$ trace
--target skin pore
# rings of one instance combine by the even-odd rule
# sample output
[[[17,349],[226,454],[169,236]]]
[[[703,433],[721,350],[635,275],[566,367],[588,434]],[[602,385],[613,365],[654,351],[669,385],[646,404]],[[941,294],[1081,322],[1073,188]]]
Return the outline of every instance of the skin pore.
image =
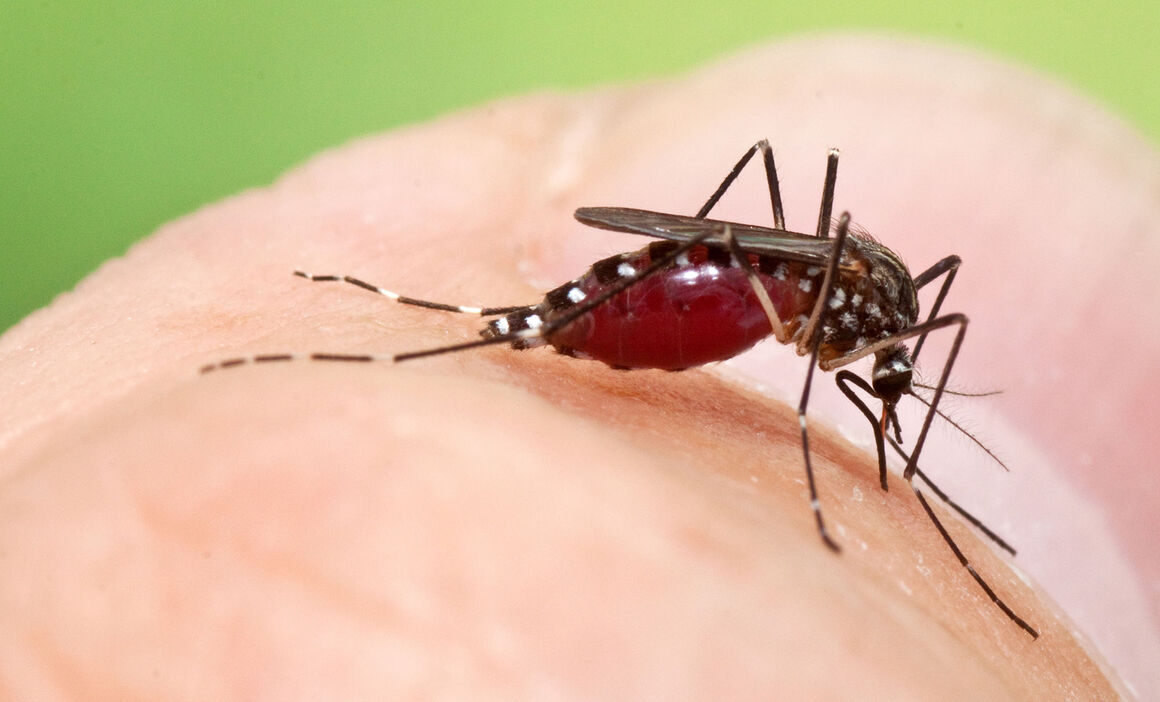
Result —
[[[265,189],[248,192],[173,223],[5,336],[0,345],[3,383],[18,389],[0,421],[0,549],[7,573],[0,586],[0,691],[97,699],[416,698],[719,699],[1114,699],[1121,690],[1054,605],[957,519],[945,520],[977,569],[1042,636],[1034,642],[989,602],[948,550],[899,475],[883,494],[872,457],[846,442],[821,418],[811,418],[811,445],[823,509],[843,553],[835,556],[819,540],[807,505],[797,420],[791,408],[710,371],[625,373],[549,353],[493,348],[396,365],[291,363],[196,374],[202,364],[252,352],[395,353],[471,339],[480,320],[401,306],[345,286],[307,283],[289,272],[349,273],[416,297],[467,304],[525,304],[606,254],[642,245],[644,240],[584,229],[570,219],[578,205],[613,204],[693,211],[745,147],[765,135],[775,144],[791,228],[809,229],[826,146],[839,146],[868,164],[891,143],[904,145],[883,172],[920,175],[879,184],[847,159],[839,176],[837,210],[891,197],[898,207],[973,207],[981,200],[974,192],[935,192],[914,168],[946,125],[901,122],[889,108],[932,89],[924,71],[959,71],[963,84],[1003,72],[932,47],[871,42],[866,64],[892,91],[842,79],[840,40],[762,49],[672,82],[568,96],[538,96],[491,105],[324,153]],[[929,233],[899,231],[884,241],[926,264]],[[767,205],[744,195],[720,216],[765,223]],[[1008,106],[988,105],[973,120],[994,131]],[[952,307],[982,312],[968,285]]]

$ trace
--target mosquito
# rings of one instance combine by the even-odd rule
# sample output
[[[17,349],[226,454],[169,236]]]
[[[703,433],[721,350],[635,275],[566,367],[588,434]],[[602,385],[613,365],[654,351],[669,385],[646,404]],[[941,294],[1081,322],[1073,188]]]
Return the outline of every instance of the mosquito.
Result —
[[[787,231],[773,153],[767,139],[751,145],[696,214],[687,216],[621,207],[583,207],[574,216],[589,226],[656,238],[644,248],[598,261],[579,277],[552,290],[536,305],[475,308],[411,298],[346,275],[319,275],[295,270],[295,275],[315,282],[343,282],[407,305],[490,318],[477,340],[393,355],[361,354],[269,354],[230,359],[201,367],[201,373],[251,363],[283,362],[298,359],[344,362],[407,361],[497,344],[523,349],[546,345],[567,356],[600,361],[615,368],[680,370],[734,357],[770,335],[810,359],[797,411],[810,504],[820,538],[834,553],[842,550],[826,529],[810,457],[807,410],[815,368],[830,372],[872,355],[874,360],[869,382],[846,369],[835,374],[836,384],[874,427],[881,488],[887,491],[886,441],[907,461],[902,475],[945,542],[984,593],[1008,618],[1035,639],[1040,634],[1006,604],[967,559],[929,505],[913,477],[917,476],[944,502],[1013,556],[1015,550],[941,491],[919,468],[918,460],[936,413],[979,443],[937,409],[946,387],[969,322],[963,313],[938,314],[962,260],[949,255],[914,277],[896,253],[852,226],[848,211],[831,221],[839,152],[829,150],[816,232],[809,234]],[[773,216],[773,228],[708,219],[708,214],[758,152],[762,153]],[[914,365],[928,334],[943,328],[956,331],[937,383],[933,388],[914,382]],[[911,453],[904,452],[896,406],[903,395],[913,396],[928,407]],[[918,290],[942,277],[942,283],[927,318],[920,322]],[[882,404],[877,417],[854,388]],[[915,392],[915,386],[934,390],[929,401]],[[913,353],[904,343],[915,338]]]

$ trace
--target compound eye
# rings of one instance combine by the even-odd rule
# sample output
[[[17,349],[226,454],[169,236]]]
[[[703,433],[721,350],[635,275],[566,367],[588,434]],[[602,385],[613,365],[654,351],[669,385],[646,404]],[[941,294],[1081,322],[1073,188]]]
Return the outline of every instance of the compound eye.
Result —
[[[872,383],[874,390],[881,398],[889,400],[898,398],[911,388],[912,376],[912,371],[908,369],[904,371],[874,376]]]
[[[879,397],[889,402],[895,401],[903,394],[911,389],[913,367],[904,349],[899,348],[882,357],[878,358],[872,374],[872,387]]]

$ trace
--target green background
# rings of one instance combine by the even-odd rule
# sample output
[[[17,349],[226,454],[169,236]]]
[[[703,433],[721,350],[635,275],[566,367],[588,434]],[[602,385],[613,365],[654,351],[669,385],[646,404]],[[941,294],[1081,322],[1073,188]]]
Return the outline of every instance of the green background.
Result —
[[[2,0],[0,18],[0,330],[4,330],[165,221],[241,189],[266,183],[313,152],[360,135],[427,118],[447,110],[538,88],[565,88],[675,73],[736,48],[773,37],[838,29],[875,29],[948,39],[991,50],[1054,74],[1109,105],[1155,141],[1160,132],[1160,4],[1154,0],[1102,3],[1067,0],[1012,7],[1016,2],[925,3],[813,2],[798,0],[671,2],[346,2],[119,2]]]

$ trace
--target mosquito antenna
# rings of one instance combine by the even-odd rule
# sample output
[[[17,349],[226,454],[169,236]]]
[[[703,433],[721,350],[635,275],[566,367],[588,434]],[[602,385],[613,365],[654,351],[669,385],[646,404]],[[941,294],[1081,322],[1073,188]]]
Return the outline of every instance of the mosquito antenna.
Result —
[[[973,392],[957,391],[948,389],[944,389],[944,394],[952,395],[962,397],[985,397],[1002,394],[1004,390],[994,390],[979,392]],[[933,386],[917,382],[912,382],[913,386],[928,390],[934,390],[937,389]]]
[[[977,446],[989,456],[1006,471],[1010,472],[1009,467],[990,449],[971,433],[946,414],[934,406],[933,410],[945,421],[971,440]],[[910,395],[931,409],[931,403],[916,393],[911,392]]]

